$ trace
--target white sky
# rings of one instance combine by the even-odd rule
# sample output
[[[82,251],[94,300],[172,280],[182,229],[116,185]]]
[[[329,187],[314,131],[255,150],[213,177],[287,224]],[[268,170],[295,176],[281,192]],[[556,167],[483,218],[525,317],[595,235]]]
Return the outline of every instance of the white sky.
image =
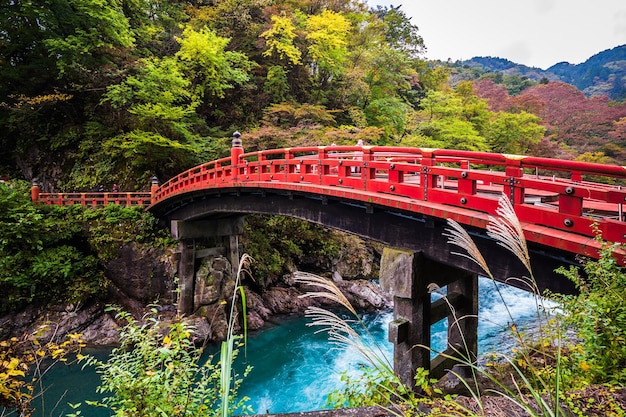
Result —
[[[509,59],[516,63],[545,69],[559,62],[566,61],[572,64],[577,64],[602,51],[626,44],[626,0],[529,0],[523,1],[497,0],[368,0],[369,7],[399,5],[405,14],[411,18],[411,23],[417,26],[427,48],[426,59],[465,60],[477,56],[489,56]]]

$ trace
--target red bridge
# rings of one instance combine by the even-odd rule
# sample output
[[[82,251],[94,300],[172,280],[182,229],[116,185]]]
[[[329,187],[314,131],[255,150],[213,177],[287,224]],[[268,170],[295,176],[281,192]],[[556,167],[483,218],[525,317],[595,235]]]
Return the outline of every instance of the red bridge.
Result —
[[[520,220],[528,243],[538,288],[566,292],[573,290],[570,281],[552,272],[560,265],[577,264],[577,255],[597,257],[601,242],[595,237],[594,227],[605,241],[625,243],[626,235],[623,208],[626,192],[620,185],[626,178],[625,167],[535,157],[425,148],[332,146],[292,148],[245,153],[236,133],[230,157],[203,164],[180,174],[160,186],[154,179],[150,193],[120,193],[60,194],[40,193],[38,187],[33,187],[33,199],[42,203],[96,205],[111,203],[145,206],[158,217],[171,223],[172,232],[181,242],[179,309],[185,314],[194,311],[194,292],[195,239],[213,236],[230,236],[230,260],[235,266],[238,258],[236,234],[240,233],[244,215],[250,213],[276,214],[300,218],[367,237],[404,250],[399,255],[408,259],[408,275],[383,256],[380,273],[391,276],[396,319],[389,331],[395,345],[395,368],[405,382],[411,385],[414,368],[422,366],[436,374],[451,364],[440,358],[431,363],[429,353],[411,348],[417,344],[430,345],[430,325],[446,317],[459,328],[449,330],[449,346],[460,343],[459,333],[465,335],[464,341],[473,355],[476,351],[477,275],[483,273],[475,264],[455,254],[443,234],[447,226],[446,219],[454,219],[465,227],[476,241],[497,280],[528,275],[517,260],[485,234],[489,216],[495,216],[501,194],[509,197]],[[448,296],[459,317],[468,317],[459,323],[439,301],[431,304],[427,286],[432,282],[448,287]],[[624,264],[624,252],[616,254]]]
[[[78,204],[90,206],[114,204],[145,206],[157,215],[174,218],[173,212],[202,195],[244,191],[297,193],[313,196],[325,202],[334,199],[366,206],[368,210],[383,209],[414,216],[426,216],[442,219],[451,218],[464,225],[485,229],[489,215],[494,215],[502,192],[509,197],[522,224],[527,240],[546,247],[597,258],[599,244],[594,237],[594,224],[604,240],[626,243],[626,225],[622,208],[626,200],[626,190],[619,185],[626,177],[625,167],[535,157],[440,149],[389,147],[370,147],[338,146],[289,148],[244,153],[239,141],[233,147],[230,157],[206,163],[179,174],[160,186],[153,180],[151,193],[40,193],[37,188],[33,188],[33,199],[48,204]]]

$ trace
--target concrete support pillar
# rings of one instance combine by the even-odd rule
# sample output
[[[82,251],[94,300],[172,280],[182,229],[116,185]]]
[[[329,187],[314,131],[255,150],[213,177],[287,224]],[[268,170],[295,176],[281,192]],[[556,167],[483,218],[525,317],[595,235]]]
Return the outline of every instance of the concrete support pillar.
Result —
[[[239,247],[239,235],[230,235],[226,238],[228,239],[227,246],[227,251],[226,251],[228,259],[231,265],[232,270],[231,272],[233,277],[236,277],[238,270],[240,260]]]
[[[232,277],[236,276],[239,260],[238,236],[243,233],[244,216],[239,216],[226,219],[195,221],[186,222],[177,220],[173,220],[170,225],[172,236],[179,241],[180,258],[178,271],[179,279],[179,286],[178,309],[179,314],[192,314],[198,306],[194,306],[195,288],[195,261],[196,257],[195,244],[197,239],[201,239],[204,244],[209,240],[221,246],[231,265]],[[205,249],[199,252],[211,252],[211,249]]]
[[[185,315],[193,313],[194,307],[193,303],[194,297],[195,258],[195,239],[181,239],[179,242],[180,258],[178,271],[179,279],[178,308],[178,314]]]
[[[448,278],[455,280],[447,284],[447,300],[441,302],[447,312],[448,326],[448,338],[446,356],[453,356],[461,359],[462,363],[475,363],[477,359],[478,345],[478,275],[464,271],[459,270]],[[442,377],[446,372],[456,365],[455,371],[462,377],[471,377],[471,369],[466,365],[458,365],[459,361],[439,356],[431,362],[431,376],[438,378]],[[448,303],[454,307],[454,313],[450,309]],[[433,303],[433,309],[437,307]]]
[[[457,280],[447,285],[448,293],[457,293],[461,295],[459,302],[455,304],[456,314],[456,322],[452,321],[452,314],[448,318],[449,327],[448,334],[448,346],[453,348],[465,355],[469,362],[475,363],[477,359],[478,345],[478,274],[466,273]]]
[[[430,295],[426,290],[426,286],[421,284],[416,274],[423,259],[419,253],[385,248],[381,259],[380,282],[385,291],[393,295],[394,305],[394,319],[389,328],[389,341],[394,343],[394,370],[396,374],[404,384],[412,388],[414,387],[415,370],[420,367],[429,369],[430,359],[430,351],[426,348],[420,346],[430,347]]]
[[[432,377],[439,378],[459,362],[445,357],[450,356],[473,362],[476,360],[477,348],[478,280],[477,275],[427,259],[421,253],[385,248],[381,259],[380,280],[383,289],[394,296],[394,319],[389,328],[389,341],[394,343],[394,370],[396,374],[405,385],[414,388],[415,370],[420,367],[429,371]],[[431,360],[430,340],[431,334],[431,325],[448,317],[448,346],[445,352],[445,356],[440,355]],[[446,300],[441,299],[431,304],[431,295],[427,287],[432,284],[442,288],[447,286]],[[452,305],[454,312],[448,306]]]

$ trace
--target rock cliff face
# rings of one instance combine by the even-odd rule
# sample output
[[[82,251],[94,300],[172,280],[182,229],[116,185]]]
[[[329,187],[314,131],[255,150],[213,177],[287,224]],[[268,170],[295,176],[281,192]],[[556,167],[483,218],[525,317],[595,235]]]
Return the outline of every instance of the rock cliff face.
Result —
[[[106,310],[106,304],[115,304],[139,318],[146,312],[150,304],[157,305],[164,321],[176,316],[177,263],[179,255],[173,251],[165,251],[133,244],[129,244],[119,248],[117,257],[106,265],[106,273],[110,283],[106,298],[101,301],[92,301],[84,305],[52,305],[40,308],[31,307],[19,313],[13,313],[0,318],[0,340],[15,336],[20,337],[33,333],[46,324],[46,329],[42,334],[44,340],[70,333],[82,333],[84,341],[93,345],[111,345],[117,342],[118,324],[114,316]],[[390,308],[390,300],[373,280],[377,275],[381,249],[348,235],[342,251],[337,258],[329,260],[303,259],[307,271],[331,276],[334,281],[356,308],[367,310]],[[198,343],[206,340],[217,341],[225,338],[227,329],[227,319],[234,288],[235,278],[231,272],[231,265],[225,257],[217,255],[203,259],[197,264],[194,297],[195,313],[187,319],[195,327]],[[270,320],[284,314],[302,314],[309,305],[320,302],[309,298],[300,298],[304,291],[294,283],[290,273],[272,282],[262,286],[249,277],[243,280],[246,296],[248,329],[260,329]],[[321,266],[331,264],[332,270],[315,270]]]

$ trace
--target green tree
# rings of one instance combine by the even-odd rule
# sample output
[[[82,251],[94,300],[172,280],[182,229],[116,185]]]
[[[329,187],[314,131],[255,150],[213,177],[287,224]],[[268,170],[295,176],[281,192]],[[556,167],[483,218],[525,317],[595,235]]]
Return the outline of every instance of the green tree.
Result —
[[[223,98],[225,90],[234,88],[235,86],[244,84],[250,79],[249,72],[254,66],[244,53],[226,50],[230,40],[219,36],[213,31],[207,28],[197,31],[190,27],[186,27],[181,37],[176,39],[180,45],[180,49],[175,56],[181,62],[183,71],[192,84],[193,91],[198,97],[210,100]]]
[[[82,232],[82,223],[75,218],[81,209],[77,207],[62,208],[51,206],[35,207],[30,200],[26,183],[14,182],[12,188],[0,182],[0,311],[21,307],[30,302],[39,303],[51,299],[60,301],[77,302],[90,296],[99,294],[104,289],[104,278],[101,271],[97,268],[98,259],[88,252]]]
[[[278,65],[269,67],[267,74],[267,78],[264,84],[264,92],[270,96],[272,103],[278,103],[290,100],[289,88],[287,74],[283,67]]]
[[[103,141],[101,157],[110,160],[119,181],[131,183],[140,177],[144,183],[154,174],[163,177],[169,177],[177,171],[198,161],[194,155],[202,137],[198,133],[203,125],[195,113],[199,102],[194,99],[190,81],[184,75],[177,60],[173,57],[144,59],[136,75],[129,76],[124,82],[109,87],[103,99],[103,103],[107,103],[124,115],[120,120],[124,123],[119,126],[117,135]]]
[[[378,6],[374,12],[378,17],[382,19],[385,25],[384,35],[386,40],[391,47],[406,52],[411,58],[416,58],[420,55],[425,52],[425,47],[423,38],[418,34],[419,28],[412,24],[409,17],[401,10],[401,6],[394,7]]]
[[[383,128],[386,134],[386,138],[398,138],[404,133],[407,123],[407,114],[410,108],[406,103],[399,98],[394,97],[372,100],[365,109],[365,113],[369,125]]]
[[[57,36],[45,38],[44,43],[48,50],[56,59],[56,63],[60,76],[70,71],[74,74],[105,65],[109,62],[113,51],[133,46],[135,39],[132,33],[129,22],[124,13],[121,1],[87,0],[67,0],[54,2],[53,10],[55,19],[52,28],[58,31]]]
[[[480,129],[486,124],[485,120],[488,116],[487,109],[469,97],[464,97],[464,93],[459,94],[441,91],[429,91],[422,101],[422,108],[420,112],[416,128],[425,138],[425,142],[423,146],[440,147],[452,149],[459,149],[477,151],[489,151],[489,146],[486,139],[481,133]]]
[[[545,134],[545,128],[539,124],[540,120],[536,115],[522,111],[519,113],[513,113],[499,112],[495,113],[491,119],[486,132],[487,139],[492,151],[502,153],[524,155],[530,150],[531,146],[538,143]]]

